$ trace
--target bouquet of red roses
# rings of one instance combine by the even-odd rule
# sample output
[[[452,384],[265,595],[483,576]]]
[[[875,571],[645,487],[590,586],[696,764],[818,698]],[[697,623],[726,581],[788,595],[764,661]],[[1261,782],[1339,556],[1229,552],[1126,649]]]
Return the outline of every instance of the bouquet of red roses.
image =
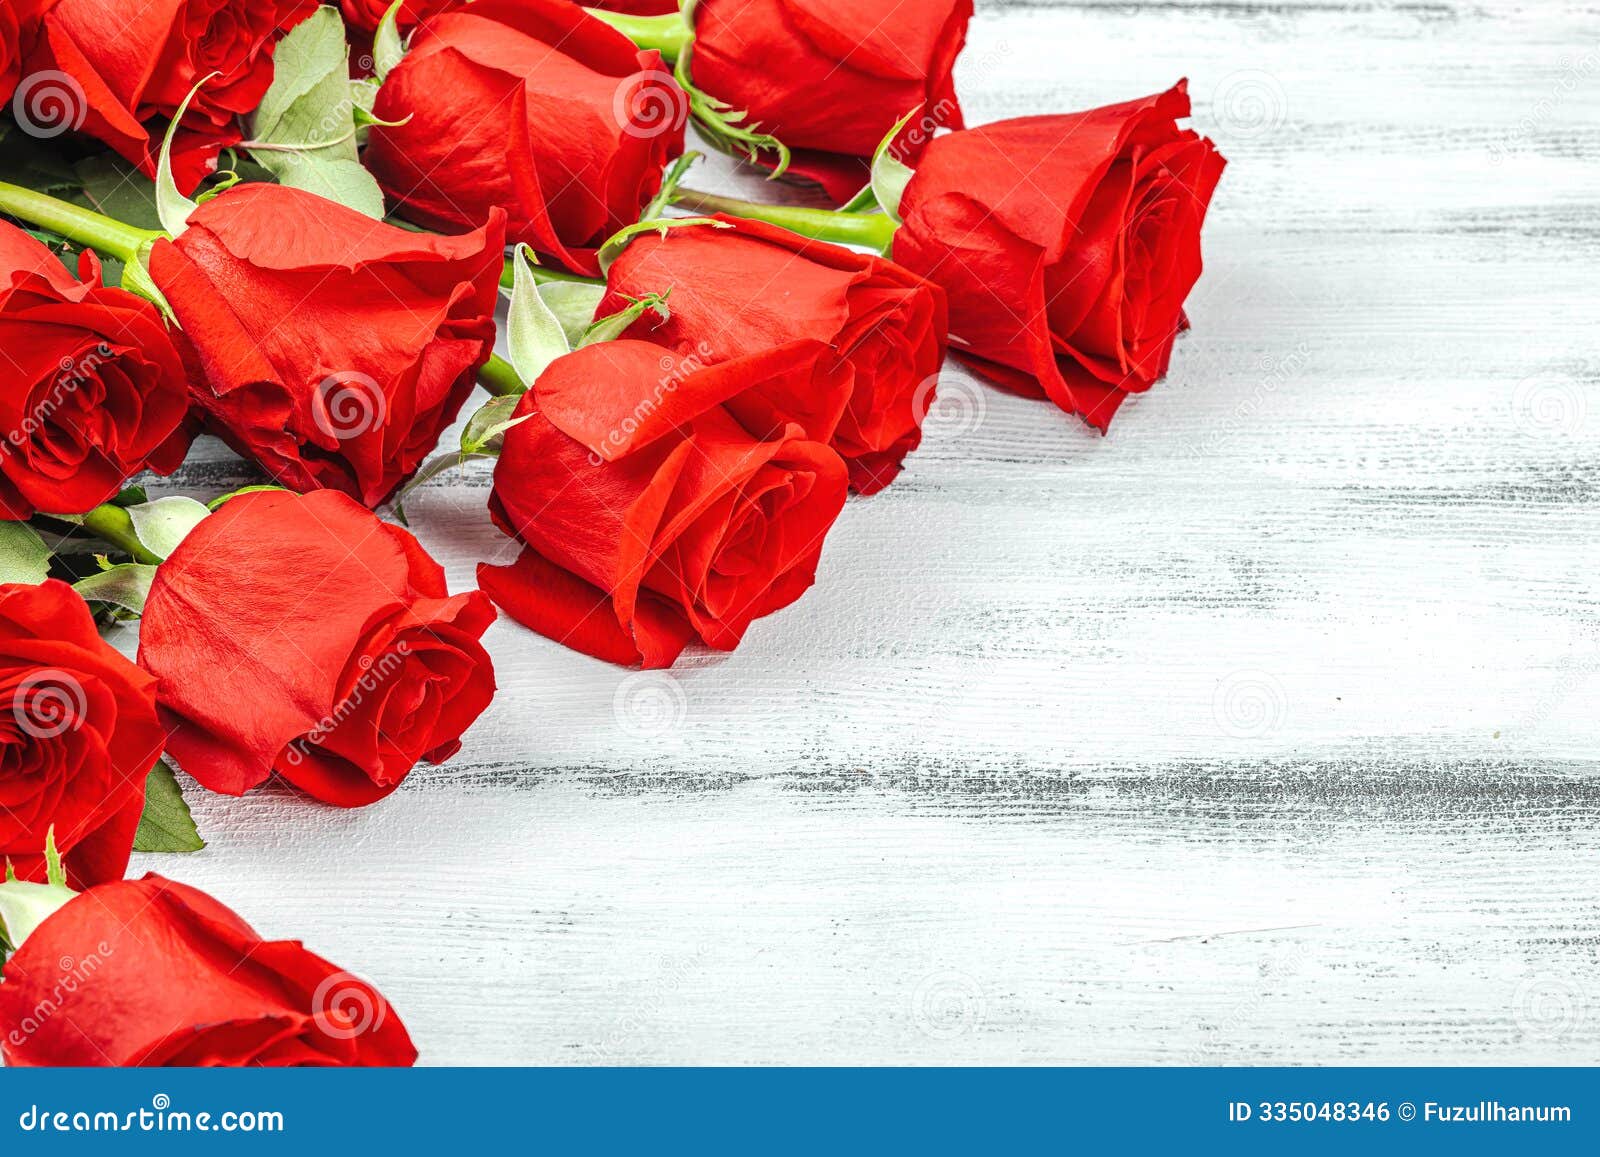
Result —
[[[816,582],[827,536],[849,503],[890,487],[918,446],[948,352],[997,386],[1077,414],[1096,429],[1168,372],[1201,264],[1199,232],[1224,163],[1211,142],[1188,128],[1186,86],[1088,110],[967,126],[953,77],[973,13],[970,0],[612,0],[587,9],[567,0],[150,0],[0,0],[0,614],[0,1052],[8,1064],[411,1064],[416,1049],[376,988],[291,942],[263,940],[218,900],[159,876],[125,879],[133,854],[200,850],[185,784],[234,797],[276,778],[328,806],[371,806],[397,790],[418,764],[450,759],[495,696],[495,668],[483,640],[498,611],[554,643],[614,664],[664,668],[691,647],[727,651]],[[402,514],[414,488],[471,458],[495,461],[486,511],[506,549],[477,567],[478,589],[454,588]],[[175,493],[152,481],[178,470],[197,437],[220,438],[250,473],[226,493]],[[760,204],[685,188],[695,141],[776,181]],[[97,964],[65,986],[62,961]],[[513,630],[504,646],[542,645]]]

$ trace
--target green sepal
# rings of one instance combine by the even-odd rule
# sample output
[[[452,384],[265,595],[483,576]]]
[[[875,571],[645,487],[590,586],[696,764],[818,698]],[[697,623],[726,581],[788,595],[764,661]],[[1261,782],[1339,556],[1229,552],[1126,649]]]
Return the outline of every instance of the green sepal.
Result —
[[[168,496],[147,503],[129,506],[125,508],[140,543],[154,555],[162,559],[168,558],[183,540],[210,512],[204,504],[185,496]]]
[[[661,218],[645,220],[623,228],[609,238],[599,249],[597,259],[603,273],[610,267],[634,238],[648,232],[654,232],[664,237],[670,229],[695,226],[706,226],[720,229],[733,228],[730,223],[707,217],[684,217],[680,218]]]
[[[497,456],[502,446],[504,433],[532,415],[516,418],[511,417],[521,399],[514,395],[492,397],[470,417],[463,431],[460,444],[460,455],[463,461],[470,458]]]
[[[777,179],[786,172],[792,160],[789,148],[771,134],[761,132],[759,122],[747,123],[749,114],[700,90],[693,84],[691,62],[693,53],[696,0],[686,0],[681,15],[690,30],[690,35],[674,64],[674,78],[689,98],[691,114],[698,126],[702,137],[721,151],[742,154],[754,162],[764,152],[773,152],[778,159],[768,179]]]
[[[242,487],[218,497],[206,504],[208,510],[213,513],[231,499],[248,494],[262,492],[288,492],[287,488],[270,484],[253,484]]]
[[[525,386],[529,388],[552,362],[572,351],[565,330],[542,296],[532,272],[532,252],[524,243],[514,247],[512,258],[514,279],[507,319],[507,340],[510,363]]]
[[[158,156],[155,196],[158,215],[162,228],[175,239],[185,231],[189,217],[198,207],[198,203],[178,191],[172,172],[171,151],[176,132],[189,106],[200,89],[221,73],[214,72],[200,79],[186,96],[169,123]]]
[[[682,181],[694,164],[703,158],[703,154],[697,151],[691,150],[680,155],[665,172],[660,188],[656,195],[640,215],[640,220],[645,221],[660,218],[673,203],[674,196]]]
[[[591,345],[616,340],[648,311],[653,311],[659,315],[663,322],[671,318],[667,302],[671,290],[664,294],[649,293],[639,298],[628,297],[629,304],[627,308],[594,321],[584,330],[579,341],[574,344],[574,348],[581,348]]]
[[[53,824],[47,832],[44,852],[48,882],[41,884],[18,880],[10,860],[6,861],[5,882],[0,885],[0,964],[21,946],[27,938],[52,915],[79,894],[67,886],[66,874],[54,840]]]
[[[374,35],[373,52],[373,73],[380,84],[385,80],[394,67],[398,65],[405,55],[406,45],[398,29],[397,17],[406,0],[395,0],[381,18]]]
[[[165,760],[158,760],[147,777],[145,788],[145,804],[134,839],[134,851],[153,853],[187,853],[202,850],[207,844],[199,834],[173,770]]]

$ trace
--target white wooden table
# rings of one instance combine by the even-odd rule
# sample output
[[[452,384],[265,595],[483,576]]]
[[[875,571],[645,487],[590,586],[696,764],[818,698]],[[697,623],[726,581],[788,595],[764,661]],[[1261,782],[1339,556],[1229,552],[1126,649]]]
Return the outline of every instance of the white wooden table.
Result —
[[[502,621],[488,637],[503,689],[453,764],[421,768],[385,804],[350,814],[268,788],[241,800],[194,794],[206,852],[136,861],[214,891],[268,934],[295,937],[382,986],[430,1063],[975,1062],[1600,1062],[1600,786],[1596,718],[1600,661],[1600,11],[1589,5],[1247,3],[982,5],[957,79],[972,122],[1128,99],[1190,76],[1198,126],[1231,160],[1206,230],[1206,269],[1168,382],[1126,407],[1105,440],[1050,407],[989,392],[952,367],[925,446],[882,496],[851,502],[829,542],[818,586],[795,607],[757,625],[733,656],[692,655],[672,674],[635,674],[586,659]],[[412,525],[461,586],[506,547],[483,515],[489,472],[472,468],[411,502]],[[248,476],[216,446],[157,491],[212,495]],[[695,183],[747,191],[721,168]]]

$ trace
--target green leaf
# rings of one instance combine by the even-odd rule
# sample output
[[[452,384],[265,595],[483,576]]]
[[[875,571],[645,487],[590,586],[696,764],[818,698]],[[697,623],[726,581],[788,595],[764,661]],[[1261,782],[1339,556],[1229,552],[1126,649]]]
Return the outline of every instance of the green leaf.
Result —
[[[162,228],[157,200],[155,183],[122,158],[113,153],[104,153],[79,161],[74,170],[79,182],[80,195],[76,199],[89,208],[126,224],[148,229]]]
[[[158,760],[147,777],[144,809],[139,822],[133,845],[135,851],[154,853],[187,853],[203,849],[207,845],[198,832],[189,807],[184,799],[173,769],[163,760]]]
[[[510,361],[524,384],[530,387],[552,362],[572,351],[564,329],[541,295],[541,288],[534,278],[527,245],[518,245],[513,252],[514,283],[508,312],[507,333]]]
[[[75,582],[72,587],[87,601],[106,603],[142,615],[157,569],[154,565],[128,563],[115,565]]]
[[[385,80],[390,72],[404,57],[406,47],[398,29],[397,17],[406,0],[395,0],[381,19],[375,33],[373,50],[374,74],[380,83]]]
[[[47,579],[51,551],[37,531],[24,522],[0,522],[0,582],[36,585]]]
[[[193,499],[181,496],[167,496],[145,504],[126,507],[126,511],[133,525],[134,532],[145,547],[160,558],[168,558],[183,540],[210,512],[205,505]]]
[[[344,25],[337,8],[322,6],[295,27],[276,45],[273,82],[250,121],[251,139],[242,146],[283,184],[311,192],[354,209],[374,219],[382,219],[385,201],[376,181],[359,162],[357,138],[359,103],[351,89]]]

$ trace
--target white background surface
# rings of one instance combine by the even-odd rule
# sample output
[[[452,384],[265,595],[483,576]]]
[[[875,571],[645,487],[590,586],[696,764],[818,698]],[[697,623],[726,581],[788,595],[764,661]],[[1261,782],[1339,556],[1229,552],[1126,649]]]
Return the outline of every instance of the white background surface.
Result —
[[[690,655],[673,674],[630,675],[501,622],[489,635],[502,690],[454,763],[420,769],[383,805],[341,813],[272,787],[237,801],[190,790],[209,849],[193,857],[136,857],[136,864],[208,888],[267,934],[294,938],[380,984],[430,1063],[783,1062],[1591,1062],[1600,1060],[1600,779],[1596,779],[1600,545],[1600,11],[1551,3],[981,4],[957,81],[971,122],[1110,103],[1191,78],[1195,122],[1231,159],[1206,229],[1206,267],[1169,380],[1125,408],[1104,440],[1048,405],[995,394],[952,366],[924,448],[888,492],[850,503],[829,543],[818,585],[798,606],[756,625],[733,656]],[[411,501],[412,527],[466,587],[477,559],[507,557],[484,513],[489,471],[472,468]],[[156,492],[211,496],[249,476],[216,446]],[[701,173],[695,184],[755,189]]]

